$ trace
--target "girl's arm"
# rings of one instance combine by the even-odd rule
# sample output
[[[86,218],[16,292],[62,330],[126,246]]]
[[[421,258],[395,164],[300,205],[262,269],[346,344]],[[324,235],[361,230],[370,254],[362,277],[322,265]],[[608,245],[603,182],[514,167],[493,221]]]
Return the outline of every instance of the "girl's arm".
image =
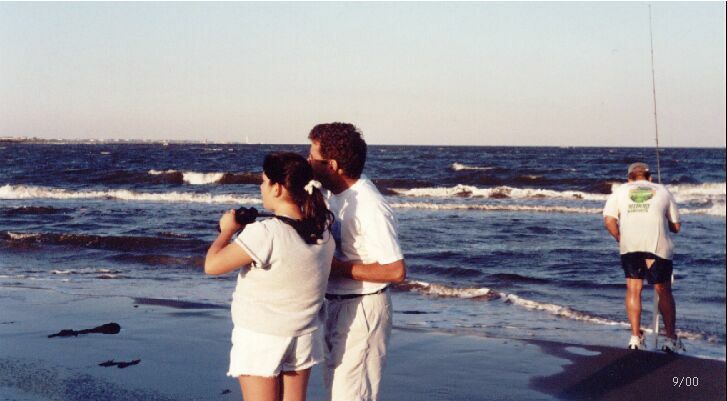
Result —
[[[212,275],[218,275],[230,272],[242,266],[251,264],[253,260],[241,247],[230,243],[232,237],[242,226],[236,223],[234,216],[234,210],[230,210],[223,215],[220,220],[220,233],[210,247],[206,256],[204,268],[206,273]]]

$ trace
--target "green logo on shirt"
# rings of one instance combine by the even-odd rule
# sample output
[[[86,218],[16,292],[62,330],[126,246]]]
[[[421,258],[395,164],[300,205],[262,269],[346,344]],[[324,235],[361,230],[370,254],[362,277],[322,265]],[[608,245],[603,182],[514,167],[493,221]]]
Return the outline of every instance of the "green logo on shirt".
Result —
[[[656,191],[648,187],[637,187],[629,191],[629,196],[632,201],[636,203],[643,203],[653,198]]]

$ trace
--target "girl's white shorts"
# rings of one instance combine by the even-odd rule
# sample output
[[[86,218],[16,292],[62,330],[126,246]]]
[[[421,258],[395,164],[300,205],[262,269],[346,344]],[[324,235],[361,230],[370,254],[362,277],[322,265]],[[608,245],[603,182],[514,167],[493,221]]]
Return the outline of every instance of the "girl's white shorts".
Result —
[[[297,336],[287,337],[260,333],[241,328],[233,328],[231,339],[233,344],[230,353],[230,366],[227,375],[233,377],[244,375],[267,377],[274,377],[283,372],[298,371],[310,368],[324,360],[323,334],[321,329]]]

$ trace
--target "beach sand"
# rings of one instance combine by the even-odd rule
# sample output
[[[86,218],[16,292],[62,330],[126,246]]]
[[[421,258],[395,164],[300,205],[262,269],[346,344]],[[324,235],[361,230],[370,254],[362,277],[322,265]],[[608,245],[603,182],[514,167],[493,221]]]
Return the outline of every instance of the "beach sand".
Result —
[[[0,400],[240,400],[238,381],[226,376],[231,325],[228,309],[220,306],[172,300],[140,299],[113,296],[95,297],[63,294],[49,290],[4,287],[0,295]],[[596,346],[580,346],[550,342],[489,338],[475,336],[394,329],[383,385],[383,401],[468,400],[722,400],[725,396],[725,362],[650,352],[639,352]],[[47,338],[64,329],[89,329],[111,322],[121,325],[119,334],[84,334],[76,336]],[[308,393],[310,401],[324,399],[320,369],[314,368]],[[123,367],[105,362],[131,362],[139,359],[138,363]],[[690,378],[673,385],[674,378]]]

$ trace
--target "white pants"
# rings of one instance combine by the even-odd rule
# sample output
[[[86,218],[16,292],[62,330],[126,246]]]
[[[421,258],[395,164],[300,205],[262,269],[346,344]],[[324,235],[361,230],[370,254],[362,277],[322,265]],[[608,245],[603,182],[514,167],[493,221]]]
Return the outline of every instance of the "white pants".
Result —
[[[377,401],[379,397],[379,389],[387,353],[387,349],[392,327],[392,310],[390,295],[386,292],[344,300],[326,300],[326,309],[325,346],[326,350],[325,361],[323,367],[325,384],[328,390],[328,401]]]

